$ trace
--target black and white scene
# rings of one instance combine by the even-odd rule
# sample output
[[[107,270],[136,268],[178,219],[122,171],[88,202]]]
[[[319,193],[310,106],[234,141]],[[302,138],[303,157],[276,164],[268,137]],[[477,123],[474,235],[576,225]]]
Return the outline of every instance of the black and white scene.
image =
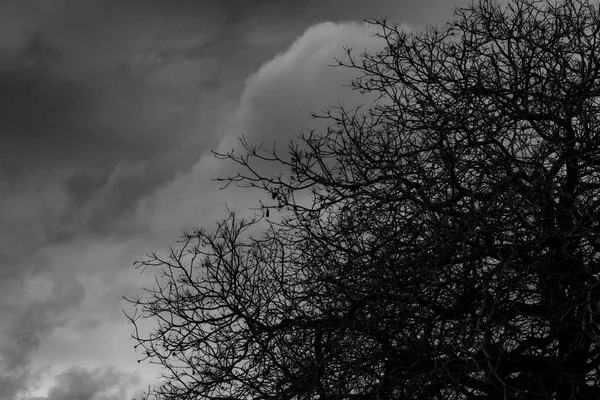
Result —
[[[0,0],[0,400],[600,400],[600,3],[589,0]]]

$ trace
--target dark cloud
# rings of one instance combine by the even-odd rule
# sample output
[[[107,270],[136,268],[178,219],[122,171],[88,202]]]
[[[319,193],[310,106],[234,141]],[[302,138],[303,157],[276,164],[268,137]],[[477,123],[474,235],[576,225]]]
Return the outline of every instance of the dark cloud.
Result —
[[[23,65],[31,67],[32,66],[42,67],[49,64],[53,64],[63,60],[62,54],[55,48],[41,32],[37,31],[31,35],[25,43],[21,53],[16,58],[17,63]]]
[[[0,69],[0,137],[5,150],[1,156],[19,160],[20,170],[14,171],[12,176],[2,173],[4,179],[15,179],[20,174],[33,172],[32,168],[59,162],[68,149],[82,147],[85,143],[85,139],[77,127],[76,119],[85,109],[85,105],[88,95],[82,86],[74,83],[62,82],[53,79],[42,72],[31,68],[13,66],[13,68]]]
[[[178,174],[186,172],[206,149],[213,148],[218,144],[217,127],[233,110],[230,105],[242,89],[246,76],[274,54],[282,50],[310,24],[327,19],[362,19],[370,14],[392,14],[404,6],[389,0],[366,2],[327,1],[189,1],[131,1],[65,0],[53,2],[8,0],[4,6],[7,11],[0,19],[7,34],[4,42],[0,41],[0,153],[0,178],[9,184],[43,171],[58,170],[54,184],[71,197],[68,212],[43,230],[48,240],[65,240],[82,230],[104,234],[112,229],[119,230],[138,202]],[[142,166],[117,183],[105,185],[121,163]],[[413,7],[405,6],[406,18],[414,17]]]
[[[0,399],[12,399],[35,381],[38,371],[30,363],[44,338],[52,334],[84,296],[84,288],[75,284],[66,294],[57,289],[50,290],[43,299],[31,300],[36,294],[26,291],[35,276],[57,288],[73,279],[87,267],[74,268],[72,259],[65,265],[53,265],[35,255],[59,242],[63,243],[95,235],[118,235],[127,230],[127,217],[137,202],[179,172],[187,170],[196,160],[200,151],[218,139],[211,136],[210,126],[218,124],[217,109],[228,101],[218,94],[229,82],[216,74],[218,61],[202,60],[203,54],[192,54],[198,44],[212,40],[213,33],[189,28],[193,21],[184,22],[182,30],[180,19],[144,11],[142,7],[128,13],[102,6],[102,1],[3,1],[0,16],[0,192],[0,315]],[[244,80],[244,72],[230,81]]]
[[[50,326],[43,320],[34,319],[38,316],[35,307],[28,307],[19,313],[18,319],[7,335],[10,340],[3,342],[0,348],[0,398],[7,399],[11,399],[16,398],[16,395],[26,389],[33,383],[35,374],[30,365],[32,355],[38,348],[41,338],[49,332]],[[6,315],[3,320],[7,320]]]
[[[0,313],[3,322],[1,331],[4,340],[0,341],[0,399],[13,399],[18,394],[34,383],[41,372],[30,365],[32,356],[37,350],[42,340],[50,334],[57,327],[65,323],[68,319],[70,312],[82,302],[84,295],[84,289],[80,282],[74,277],[45,276],[28,275],[30,293],[16,291],[13,298],[5,299],[2,303],[3,308]]]
[[[32,360],[44,340],[66,326],[86,297],[105,286],[122,287],[115,272],[130,265],[129,259],[114,254],[131,250],[124,244],[142,242],[151,234],[156,242],[172,241],[172,231],[217,219],[227,198],[209,180],[228,171],[214,163],[212,156],[201,157],[223,140],[245,134],[256,140],[287,142],[293,129],[304,127],[308,112],[349,97],[338,88],[349,76],[326,67],[334,51],[359,25],[320,24],[303,35],[308,26],[326,20],[360,20],[374,13],[418,25],[432,21],[449,9],[444,0],[423,0],[417,8],[412,1],[382,0],[255,0],[169,0],[3,0],[0,15],[0,193],[0,366],[0,399],[13,399],[38,380],[42,372]],[[94,400],[121,399],[132,378],[113,369],[73,369],[61,374],[44,400]],[[99,300],[86,325],[101,330],[108,317],[99,311],[104,307],[115,307],[116,301]],[[90,268],[103,278],[96,289],[80,284]],[[229,191],[254,205],[251,195]],[[68,351],[55,357],[64,360]]]
[[[43,397],[30,398],[29,400],[126,400],[132,393],[132,388],[136,387],[139,383],[139,376],[121,372],[112,366],[100,368],[88,369],[73,367],[62,373],[55,378],[55,384],[49,390],[47,396]]]
[[[209,104],[199,109],[199,105],[221,88],[210,77],[217,68],[214,64],[193,60],[184,52],[192,43],[182,47],[176,43],[185,34],[178,31],[179,21],[156,15],[144,8],[124,12],[96,1],[80,1],[36,2],[39,7],[30,7],[14,0],[6,3],[10,17],[0,15],[0,24],[8,22],[9,39],[0,44],[0,177],[11,194],[13,183],[39,175],[39,171],[56,171],[54,185],[70,195],[74,210],[85,207],[86,213],[69,212],[61,226],[70,226],[79,231],[105,230],[111,221],[118,222],[142,198],[167,179],[191,166],[202,148],[213,143],[209,131],[200,131],[197,120],[203,112],[214,112]],[[111,184],[112,194],[100,183],[109,179],[122,162],[144,166],[145,176],[130,176],[128,182]],[[212,32],[187,32],[187,39],[212,37]],[[68,238],[68,229],[59,234],[48,233],[47,238]],[[100,195],[102,203],[84,204]],[[73,178],[77,183],[86,180],[91,183],[83,186],[71,183]],[[0,209],[0,219],[11,210]],[[40,8],[46,11],[46,18],[41,18]],[[93,221],[102,221],[101,227]]]

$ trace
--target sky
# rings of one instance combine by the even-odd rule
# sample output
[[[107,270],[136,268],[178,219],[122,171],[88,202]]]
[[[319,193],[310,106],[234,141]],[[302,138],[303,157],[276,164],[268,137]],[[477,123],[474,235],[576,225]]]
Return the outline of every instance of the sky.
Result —
[[[365,17],[384,16],[410,30],[442,24],[452,16],[452,8],[469,2],[453,0],[1,0],[0,13],[0,400],[130,400],[158,379],[158,368],[137,361],[131,327],[122,313],[129,308],[121,296],[135,296],[143,286],[152,285],[153,275],[133,269],[133,262],[176,242],[182,229],[210,228],[225,215],[225,204],[243,211],[257,205],[261,193],[231,187],[223,191],[212,179],[236,173],[235,165],[215,159],[210,150],[228,151],[239,146],[236,139],[242,134],[254,143],[275,143],[282,149],[299,129],[325,129],[321,122],[309,118],[310,113],[340,103],[351,105],[366,101],[363,95],[344,86],[354,74],[351,70],[329,67],[348,45],[358,52],[378,50],[383,44],[371,35],[374,28],[363,23]]]

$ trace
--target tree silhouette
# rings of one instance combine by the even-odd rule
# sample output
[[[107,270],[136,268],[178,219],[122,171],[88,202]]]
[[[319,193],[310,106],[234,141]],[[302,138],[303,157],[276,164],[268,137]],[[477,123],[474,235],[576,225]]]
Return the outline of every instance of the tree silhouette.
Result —
[[[330,124],[325,132],[309,131],[298,135],[285,157],[241,139],[245,153],[216,155],[240,163],[241,173],[221,181],[265,189],[273,201],[262,206],[278,209],[283,221],[273,223],[262,217],[246,220],[232,213],[212,232],[201,230],[188,234],[164,259],[154,253],[139,265],[157,267],[163,272],[145,296],[130,300],[141,313],[130,317],[135,324],[140,316],[158,319],[158,327],[147,337],[133,334],[151,360],[165,367],[164,381],[152,390],[161,399],[259,400],[460,399],[599,399],[600,322],[600,16],[597,6],[588,0],[539,1],[514,0],[505,5],[489,0],[481,0],[455,12],[455,18],[442,28],[409,33],[383,20],[372,21],[386,46],[381,52],[356,56],[349,50],[340,65],[358,71],[352,87],[378,96],[368,109],[333,108],[323,116]],[[254,165],[267,161],[282,174],[264,175]],[[266,222],[263,235],[252,239],[246,231]]]

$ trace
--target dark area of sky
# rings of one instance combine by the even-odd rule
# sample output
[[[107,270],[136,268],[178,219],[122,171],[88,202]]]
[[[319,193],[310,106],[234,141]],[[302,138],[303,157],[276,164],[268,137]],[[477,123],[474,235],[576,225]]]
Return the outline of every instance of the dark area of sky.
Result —
[[[6,48],[0,55],[0,114],[1,178],[7,188],[27,177],[43,172],[45,179],[57,180],[71,200],[70,211],[60,224],[63,228],[46,232],[50,240],[66,240],[85,223],[87,228],[108,232],[139,199],[177,172],[189,168],[203,149],[214,147],[218,139],[210,129],[223,101],[235,100],[247,75],[272,55],[283,49],[309,25],[326,20],[359,20],[372,14],[401,18],[417,25],[438,21],[437,15],[446,15],[450,5],[442,1],[423,2],[418,8],[413,3],[392,1],[349,2],[340,0],[240,1],[78,1],[35,2],[15,0],[3,3],[2,30]],[[137,165],[143,173],[132,173],[115,181],[107,193],[107,184],[117,165],[124,160]],[[94,211],[84,217],[79,210],[93,202]],[[197,120],[202,118],[203,132],[196,128]],[[258,39],[249,43],[248,36],[254,33]],[[181,71],[168,70],[178,64]]]

